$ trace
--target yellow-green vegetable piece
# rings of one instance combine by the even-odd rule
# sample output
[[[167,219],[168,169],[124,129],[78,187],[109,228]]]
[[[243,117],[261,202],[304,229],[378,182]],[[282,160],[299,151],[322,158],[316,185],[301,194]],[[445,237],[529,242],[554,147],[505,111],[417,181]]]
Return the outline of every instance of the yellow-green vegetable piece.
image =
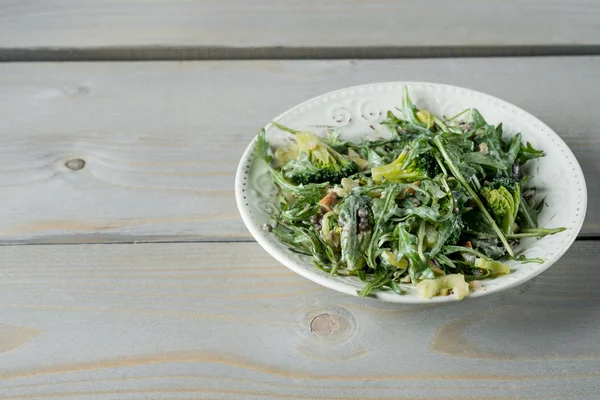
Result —
[[[406,152],[402,152],[394,161],[389,164],[379,166],[371,169],[372,174],[372,178],[377,182],[381,182],[384,178],[388,181],[393,181],[394,172],[398,171],[406,159]]]
[[[434,279],[427,279],[420,282],[416,285],[420,296],[428,299],[447,291],[452,290],[457,296],[459,300],[468,295],[469,291],[469,286],[462,274],[451,274],[438,277]]]
[[[405,257],[401,257],[399,260],[397,254],[395,254],[389,251],[384,251],[381,255],[382,259],[388,264],[393,266],[399,269],[406,269],[408,266],[408,261]]]
[[[434,123],[433,116],[426,110],[420,110],[415,113],[415,115],[420,122],[424,124],[428,129],[432,127]]]
[[[482,269],[490,270],[492,273],[492,275],[504,274],[508,274],[510,271],[510,266],[494,260],[488,260],[480,258],[475,259],[475,266]]]
[[[348,157],[350,160],[355,162],[358,167],[361,171],[366,169],[368,166],[368,160],[361,158],[359,154],[351,148],[349,149],[348,150]]]

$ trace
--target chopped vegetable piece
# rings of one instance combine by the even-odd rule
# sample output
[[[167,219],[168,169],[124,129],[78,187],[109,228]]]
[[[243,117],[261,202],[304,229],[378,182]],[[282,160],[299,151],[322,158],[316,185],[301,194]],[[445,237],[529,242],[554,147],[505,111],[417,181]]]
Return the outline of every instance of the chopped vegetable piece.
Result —
[[[479,268],[484,269],[491,271],[491,275],[506,274],[510,273],[510,266],[509,266],[498,261],[493,260],[489,260],[481,258],[477,258],[474,265]]]
[[[442,293],[447,293],[447,291],[452,290],[454,294],[456,294],[458,299],[461,299],[468,295],[469,291],[469,286],[462,274],[451,274],[449,275],[440,276],[434,279],[423,280],[417,284],[417,289],[420,295],[425,298],[431,298]]]

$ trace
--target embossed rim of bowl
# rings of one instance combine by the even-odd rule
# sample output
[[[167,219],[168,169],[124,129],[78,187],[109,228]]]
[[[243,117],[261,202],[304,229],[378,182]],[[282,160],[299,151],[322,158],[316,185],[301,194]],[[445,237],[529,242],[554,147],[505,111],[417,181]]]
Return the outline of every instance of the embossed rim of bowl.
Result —
[[[541,264],[521,264],[534,266],[509,279],[505,280],[500,284],[493,285],[483,290],[472,291],[467,298],[475,298],[510,289],[530,280],[544,271],[561,258],[574,242],[583,224],[587,208],[587,189],[582,169],[573,153],[560,136],[540,120],[524,110],[510,103],[485,93],[462,87],[431,82],[405,81],[381,82],[348,87],[328,92],[309,99],[287,110],[272,120],[279,121],[314,103],[319,105],[333,99],[342,99],[346,94],[369,90],[374,91],[374,88],[400,89],[404,86],[411,88],[417,87],[458,92],[473,97],[477,97],[494,105],[520,114],[520,118],[528,118],[539,131],[544,132],[555,146],[559,146],[562,154],[566,159],[579,182],[578,211],[570,228],[561,234],[569,236],[560,243],[559,248]],[[247,228],[258,243],[275,259],[294,272],[322,286],[357,297],[356,287],[348,282],[324,273],[311,264],[307,258],[303,263],[290,258],[291,251],[285,248],[271,235],[267,234],[255,220],[251,214],[246,197],[245,185],[252,162],[252,157],[256,139],[256,135],[244,152],[237,169],[235,183],[236,202],[241,216]],[[400,295],[387,290],[375,292],[370,298],[393,303],[426,304],[457,301],[456,296],[438,296],[431,299],[422,298],[412,294]],[[268,132],[273,126],[270,122],[264,128]]]

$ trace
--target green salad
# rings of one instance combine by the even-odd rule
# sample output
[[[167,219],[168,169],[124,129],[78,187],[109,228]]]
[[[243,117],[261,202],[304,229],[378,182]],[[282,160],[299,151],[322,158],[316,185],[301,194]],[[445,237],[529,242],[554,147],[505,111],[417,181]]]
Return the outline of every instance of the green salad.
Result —
[[[254,153],[267,164],[273,182],[278,188],[279,210],[264,228],[292,250],[311,257],[316,267],[333,275],[355,276],[365,282],[359,296],[367,296],[375,290],[391,290],[401,295],[411,286],[415,286],[422,297],[455,294],[460,300],[481,280],[510,272],[510,267],[500,260],[513,259],[523,262],[544,262],[515,255],[513,249],[522,238],[533,237],[538,238],[561,232],[564,228],[547,229],[538,226],[537,219],[545,200],[536,198],[536,190],[529,183],[523,167],[531,160],[543,156],[543,152],[524,142],[519,132],[510,139],[503,138],[502,124],[495,126],[488,123],[476,109],[469,109],[451,118],[439,117],[414,106],[405,87],[399,112],[390,110],[381,124],[390,132],[385,138],[365,139],[358,143],[341,140],[339,130],[328,129],[325,137],[273,123],[277,128],[292,134],[288,146],[272,149],[263,130],[258,134]]]

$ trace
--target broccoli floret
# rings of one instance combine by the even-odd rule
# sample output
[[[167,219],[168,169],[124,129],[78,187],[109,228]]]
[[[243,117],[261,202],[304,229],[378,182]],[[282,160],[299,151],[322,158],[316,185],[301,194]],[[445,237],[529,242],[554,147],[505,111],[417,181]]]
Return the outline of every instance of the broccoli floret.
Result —
[[[489,184],[490,189],[497,189],[501,187],[504,187],[510,192],[520,191],[520,186],[519,182],[516,178],[510,177],[497,177],[492,180]]]
[[[341,179],[359,172],[356,163],[337,152],[317,136],[309,132],[296,132],[295,135],[298,152],[297,158],[288,161],[283,168],[284,176],[296,185],[304,184],[328,182],[335,183],[339,183]]]
[[[418,169],[426,171],[426,175],[431,178],[436,176],[442,172],[439,165],[432,152],[428,152],[420,155],[416,161],[416,165]]]
[[[519,181],[513,178],[505,178],[501,177],[495,179],[488,185],[483,187],[480,193],[485,200],[489,210],[492,215],[505,234],[513,233],[513,226],[518,212],[521,194]]]
[[[427,177],[432,178],[436,176],[440,171],[439,166],[434,156],[430,152],[421,154],[416,157],[405,167],[408,152],[404,150],[396,160],[389,164],[371,168],[372,177],[375,181],[380,182],[384,179],[389,182],[398,182],[402,183],[409,182],[413,182]]]

